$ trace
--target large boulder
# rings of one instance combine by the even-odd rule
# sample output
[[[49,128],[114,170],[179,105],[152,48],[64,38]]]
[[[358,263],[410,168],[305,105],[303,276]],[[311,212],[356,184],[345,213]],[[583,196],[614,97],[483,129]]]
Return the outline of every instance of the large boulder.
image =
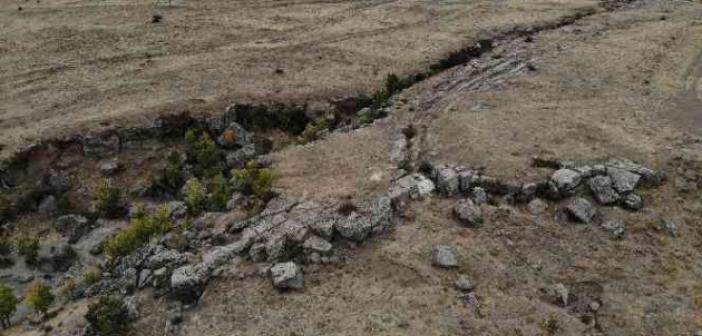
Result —
[[[304,285],[304,279],[302,269],[298,265],[293,262],[285,262],[283,263],[279,263],[273,266],[270,270],[272,281],[274,286],[281,289],[302,289]]]

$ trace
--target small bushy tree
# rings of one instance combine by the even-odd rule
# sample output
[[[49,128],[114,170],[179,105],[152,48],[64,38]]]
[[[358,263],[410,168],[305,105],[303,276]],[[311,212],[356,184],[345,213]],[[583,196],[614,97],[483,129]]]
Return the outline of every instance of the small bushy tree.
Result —
[[[195,178],[190,178],[185,184],[182,190],[183,195],[185,201],[188,206],[189,211],[193,214],[198,214],[203,211],[204,211],[207,205],[207,190],[205,186],[201,183],[199,179]]]
[[[233,191],[233,189],[227,180],[222,174],[218,174],[210,181],[209,189],[211,192],[208,197],[210,206],[209,206],[212,210],[219,211],[223,210],[226,207],[227,203],[231,198]]]
[[[108,336],[120,336],[126,334],[129,329],[129,325],[130,321],[127,307],[123,300],[115,296],[103,296],[96,302],[89,305],[85,318],[101,335]]]
[[[96,206],[99,213],[107,217],[112,217],[119,216],[122,209],[122,194],[120,190],[112,185],[112,182],[108,179],[104,179],[98,187],[96,191]]]
[[[37,260],[38,253],[39,249],[39,241],[38,237],[29,235],[22,235],[16,238],[16,244],[17,252],[21,255],[25,256],[26,260],[28,264],[34,264]]]
[[[4,329],[10,325],[10,318],[16,310],[17,303],[17,299],[12,288],[3,283],[0,283],[0,321]]]
[[[274,172],[270,169],[266,168],[259,168],[257,162],[252,160],[253,161],[248,162],[245,168],[232,171],[233,173],[232,184],[236,190],[248,195],[254,195],[261,199],[265,199],[269,197],[274,183],[276,179]]]
[[[37,313],[41,313],[41,314],[46,317],[48,309],[53,302],[55,298],[51,291],[51,287],[47,284],[41,281],[37,281],[30,287],[26,295],[26,299],[28,306],[35,310]]]

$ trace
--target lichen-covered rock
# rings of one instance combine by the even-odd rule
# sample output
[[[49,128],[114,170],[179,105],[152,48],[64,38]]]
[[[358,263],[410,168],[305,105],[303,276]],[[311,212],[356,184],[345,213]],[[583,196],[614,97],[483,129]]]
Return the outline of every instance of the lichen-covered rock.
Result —
[[[89,229],[89,223],[88,219],[83,216],[79,215],[67,215],[59,217],[56,221],[54,225],[57,231],[63,235],[68,238],[68,243],[73,244],[77,242]]]
[[[304,279],[301,267],[293,262],[286,262],[282,263],[279,263],[273,266],[270,270],[272,281],[274,286],[281,289],[302,289],[304,285]]]
[[[619,219],[611,219],[607,218],[602,222],[601,227],[608,232],[614,238],[620,238],[624,235],[625,227],[623,221]]]
[[[308,253],[315,252],[321,254],[319,255],[324,255],[328,254],[332,251],[333,245],[326,240],[318,236],[313,235],[308,238],[302,245],[303,249]]]
[[[197,300],[201,294],[204,286],[209,279],[211,270],[204,264],[200,263],[201,264],[188,265],[175,269],[172,274],[170,280],[170,287],[174,294],[183,301],[190,302]]]
[[[453,214],[463,226],[474,227],[480,226],[483,222],[483,216],[481,208],[473,203],[470,199],[462,199],[457,202],[453,209]]]
[[[252,144],[253,140],[253,135],[236,122],[232,122],[221,134],[217,139],[217,143],[221,146],[227,148],[239,147],[243,147]]]
[[[619,193],[614,189],[612,181],[609,176],[596,176],[586,181],[593,196],[598,203],[605,205],[613,204],[619,201],[620,197]]]
[[[622,202],[621,204],[623,208],[634,211],[640,210],[643,206],[643,201],[642,197],[636,194],[632,193],[623,197]]]
[[[571,195],[579,185],[582,178],[581,174],[571,169],[564,168],[558,170],[553,173],[550,179],[553,183],[556,188],[561,195]]]
[[[226,162],[229,167],[243,167],[248,162],[256,157],[257,153],[255,145],[251,144],[243,147],[235,151],[231,152],[226,155]]]
[[[570,217],[575,220],[586,224],[591,223],[596,213],[596,210],[591,203],[587,200],[581,197],[576,197],[570,201],[566,207],[566,210]]]
[[[185,257],[179,252],[177,250],[161,248],[158,248],[146,261],[143,265],[147,268],[154,269],[158,269],[164,267],[173,268],[182,265],[185,261]]]
[[[607,167],[607,174],[611,179],[614,187],[619,193],[623,194],[627,194],[633,192],[637,185],[641,177],[637,174],[624,169],[617,168],[611,167]]]
[[[659,185],[662,181],[662,176],[658,173],[652,169],[645,167],[630,160],[621,158],[616,159],[612,159],[606,162],[605,166],[609,169],[610,168],[615,168],[625,170],[640,176],[641,182],[649,186],[654,186]]]
[[[166,205],[167,208],[171,218],[175,219],[179,219],[185,217],[188,213],[188,207],[186,203],[181,201],[171,201],[173,202],[168,202]]]
[[[393,202],[396,203],[406,199],[420,199],[428,196],[435,190],[435,184],[431,180],[420,174],[412,174],[403,177],[394,182],[389,191],[388,195]]]
[[[472,201],[476,204],[478,205],[485,204],[488,202],[488,195],[484,188],[480,187],[474,187],[471,192],[470,196]]]
[[[445,195],[450,196],[457,194],[459,190],[459,176],[454,168],[448,167],[442,168],[444,169],[439,170],[436,181],[436,185],[438,190]]]
[[[342,217],[338,220],[335,226],[336,231],[344,238],[358,242],[364,241],[369,235],[372,229],[372,223],[368,217],[353,211],[349,216]]]
[[[455,249],[451,246],[445,245],[439,245],[432,248],[432,264],[437,267],[444,268],[454,268],[458,267],[458,260]]]

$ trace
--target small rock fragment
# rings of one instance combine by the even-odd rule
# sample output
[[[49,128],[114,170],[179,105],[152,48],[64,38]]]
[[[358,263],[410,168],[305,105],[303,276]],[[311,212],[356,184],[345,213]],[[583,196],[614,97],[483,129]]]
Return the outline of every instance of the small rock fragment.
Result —
[[[604,230],[608,231],[613,238],[620,238],[624,235],[625,227],[623,221],[619,219],[607,219],[602,222],[601,226]]]
[[[488,199],[488,195],[484,188],[480,187],[475,187],[474,189],[473,187],[471,194],[471,198],[475,204],[479,205],[487,203]]]
[[[636,194],[631,193],[631,194],[625,196],[622,200],[622,207],[629,210],[635,211],[639,210],[644,207],[643,206],[643,201],[642,197]]]
[[[455,250],[452,246],[444,245],[439,245],[432,248],[432,264],[437,267],[444,268],[454,268],[458,267],[458,261]]]
[[[465,275],[460,275],[458,279],[456,280],[455,285],[456,289],[457,289],[464,292],[468,292],[473,291],[474,287],[469,278]]]
[[[677,223],[670,219],[662,219],[660,223],[661,227],[672,237],[674,238],[678,236],[678,228]]]

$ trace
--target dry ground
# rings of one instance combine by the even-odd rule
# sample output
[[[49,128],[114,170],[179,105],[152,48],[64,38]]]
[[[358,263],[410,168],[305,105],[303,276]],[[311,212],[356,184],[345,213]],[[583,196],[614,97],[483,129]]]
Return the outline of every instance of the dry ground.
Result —
[[[540,155],[579,160],[625,156],[666,172],[670,180],[661,187],[644,191],[645,209],[636,213],[602,209],[624,220],[628,229],[622,240],[613,240],[597,226],[577,225],[556,219],[557,203],[545,213],[534,217],[519,207],[505,206],[488,210],[487,222],[479,229],[461,228],[449,215],[454,201],[437,197],[413,204],[413,217],[392,232],[350,250],[344,264],[331,266],[305,265],[306,288],[301,292],[281,293],[272,288],[267,277],[256,276],[256,266],[248,263],[233,264],[224,275],[210,283],[197,308],[188,311],[176,335],[584,335],[600,331],[606,335],[691,335],[702,327],[701,192],[681,193],[672,182],[680,172],[672,167],[673,157],[682,156],[694,166],[692,174],[702,178],[702,152],[699,113],[690,110],[701,102],[702,6],[682,1],[645,1],[639,5],[612,13],[599,13],[567,27],[534,35],[532,43],[521,40],[503,43],[495,51],[470,64],[441,73],[403,92],[390,117],[351,133],[334,135],[306,146],[289,148],[276,156],[276,170],[282,176],[279,185],[295,195],[321,201],[348,196],[360,198],[386,190],[398,163],[389,158],[401,129],[411,123],[421,129],[421,155],[451,163],[485,167],[488,173],[505,179],[536,180],[550,171],[530,167],[531,156]],[[332,41],[340,29],[333,15],[319,32],[286,29],[284,36],[318,41],[292,47],[275,49],[273,35],[258,32],[268,42],[258,47],[253,36],[242,55],[260,55],[266,50],[279,50],[287,65],[252,66],[250,71],[268,75],[259,82],[213,90],[208,102],[231,93],[272,93],[275,100],[296,89],[295,98],[320,93],[303,65],[334,74],[326,78],[331,95],[362,91],[371,82],[378,83],[386,70],[405,72],[450,49],[460,41],[474,39],[484,27],[500,27],[566,13],[566,7],[591,3],[570,1],[405,2],[373,2],[307,3],[280,8],[268,2],[249,2],[245,6],[263,5],[291,21],[297,6],[320,6],[339,15],[348,28],[374,30],[357,22],[364,14],[351,15],[344,6],[358,6],[358,12],[399,20],[416,19],[423,24],[405,23],[405,31],[388,29],[381,34],[354,34],[356,41],[318,42],[324,34]],[[561,283],[570,284],[596,283],[603,289],[596,327],[543,299],[542,289]],[[144,292],[135,335],[165,335],[167,303]],[[172,91],[177,98],[221,75],[232,79],[232,66],[213,74],[201,73],[202,62],[180,55],[174,71],[189,75],[181,91]],[[438,270],[429,265],[432,245],[450,243],[458,248],[462,264],[457,271]],[[452,284],[460,273],[467,274],[477,287],[478,309],[461,299]],[[347,52],[354,59],[344,66],[325,57],[313,64],[303,60],[316,52]],[[676,219],[681,233],[675,239],[656,229],[656,222],[663,217]],[[231,65],[227,52],[214,51],[204,55]],[[380,63],[378,73],[353,71],[356,66]],[[134,105],[87,99],[93,106],[115,104],[126,111]],[[174,88],[164,83],[156,85],[164,102]],[[278,66],[287,69],[279,81],[271,81],[270,72]],[[404,48],[400,46],[431,41],[432,46]],[[124,97],[124,102],[147,97],[141,93]],[[118,70],[114,77],[141,78]],[[71,110],[80,119],[89,108]],[[140,29],[152,29],[144,20],[139,18]],[[406,9],[398,18],[388,11]],[[417,18],[435,17],[439,24]],[[325,16],[306,17],[315,22]]]
[[[281,185],[296,194],[322,200],[350,195],[360,197],[384,189],[395,172],[389,154],[401,128],[410,123],[426,128],[425,156],[453,163],[487,167],[488,173],[508,179],[530,180],[545,176],[549,171],[529,167],[532,155],[543,155],[580,160],[627,156],[667,172],[670,180],[661,188],[645,191],[646,209],[636,214],[604,208],[608,214],[624,219],[628,230],[623,240],[613,240],[599,227],[577,225],[556,219],[556,204],[542,216],[529,216],[523,208],[506,207],[491,211],[484,227],[474,230],[462,228],[450,218],[451,200],[431,199],[414,205],[415,218],[398,227],[393,233],[357,248],[343,267],[306,267],[307,287],[302,293],[280,294],[272,288],[265,277],[250,276],[250,265],[234,265],[230,275],[211,283],[198,308],[187,314],[180,335],[549,335],[582,335],[599,331],[572,314],[545,301],[541,289],[560,283],[594,282],[602,286],[602,307],[596,316],[599,330],[606,335],[690,335],[702,327],[702,270],[700,266],[700,193],[680,194],[672,182],[678,172],[669,167],[673,156],[700,157],[700,147],[682,125],[694,124],[699,116],[679,106],[680,97],[699,87],[699,78],[692,69],[698,66],[702,40],[701,8],[691,3],[650,2],[640,7],[610,14],[600,14],[564,28],[534,36],[534,42],[509,43],[472,65],[453,69],[409,89],[390,118],[350,134],[340,134],[311,145],[289,149],[279,155],[277,168],[282,174]],[[463,262],[459,271],[442,271],[430,267],[430,248],[439,242],[458,246]],[[480,309],[465,304],[451,285],[459,273],[466,273],[476,282]],[[655,227],[661,217],[675,218],[680,226],[680,237],[672,239]],[[146,314],[142,336],[163,332],[163,315]],[[508,70],[494,72],[477,70],[515,60]],[[551,331],[545,326],[555,320],[558,328]],[[518,66],[531,62],[534,71]],[[680,119],[684,111],[695,118]]]
[[[325,108],[330,99],[369,92],[380,86],[387,73],[405,74],[421,70],[447,53],[458,49],[478,36],[538,22],[551,20],[597,4],[594,0],[526,1],[469,0],[465,1],[258,1],[206,1],[66,0],[44,1],[0,0],[0,147],[5,147],[0,156],[7,156],[17,146],[43,138],[75,132],[85,126],[95,127],[111,123],[144,123],[160,111],[189,110],[195,112],[220,111],[229,103],[257,100],[265,102],[308,103],[315,108]],[[163,15],[162,23],[151,23],[152,15]]]

